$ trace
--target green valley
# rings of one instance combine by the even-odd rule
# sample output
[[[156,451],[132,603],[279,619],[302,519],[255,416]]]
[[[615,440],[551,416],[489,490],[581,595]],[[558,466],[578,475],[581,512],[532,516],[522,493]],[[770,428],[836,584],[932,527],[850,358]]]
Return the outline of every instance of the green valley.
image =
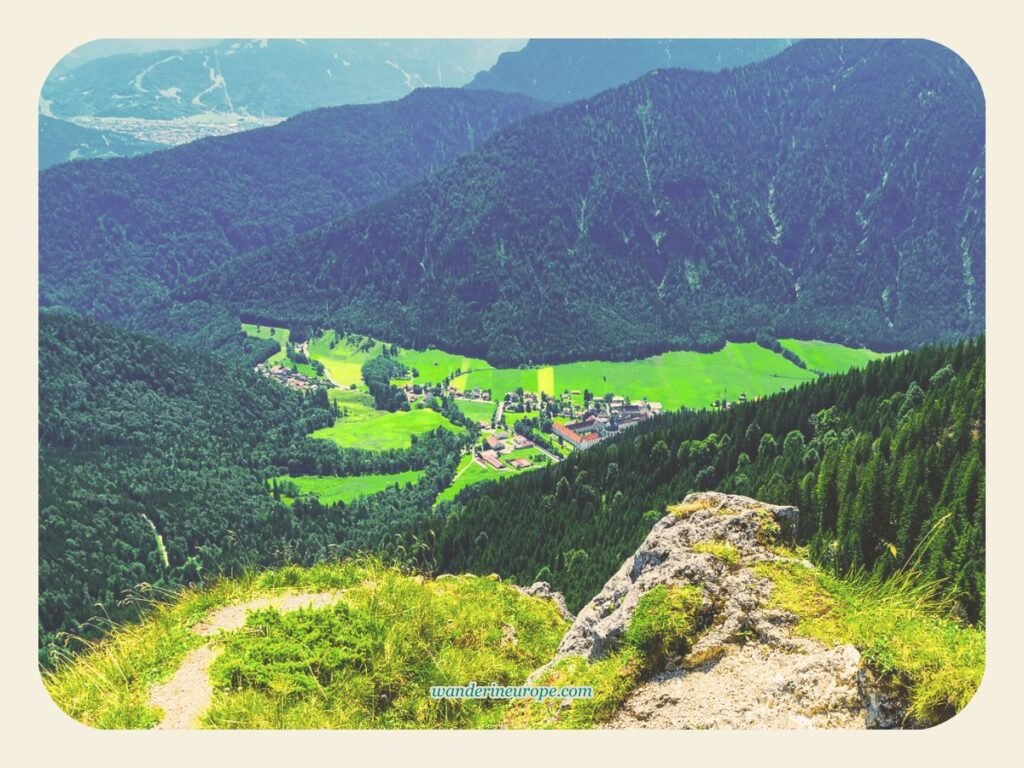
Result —
[[[332,425],[313,431],[311,438],[331,441],[340,448],[374,452],[407,450],[420,438],[440,428],[459,435],[466,429],[438,411],[439,398],[449,398],[468,421],[488,434],[505,434],[504,429],[541,439],[549,452],[526,456],[525,450],[539,452],[535,447],[509,446],[491,462],[477,453],[463,454],[450,485],[439,494],[434,504],[452,500],[468,486],[517,474],[567,457],[580,445],[562,436],[575,430],[599,432],[601,439],[615,433],[600,426],[608,420],[630,424],[664,411],[712,409],[757,399],[816,379],[820,376],[861,367],[884,354],[828,342],[785,339],[769,348],[753,342],[730,342],[716,352],[674,351],[638,360],[609,362],[584,361],[529,368],[495,368],[486,361],[437,349],[413,350],[364,335],[326,330],[303,344],[291,345],[288,328],[243,324],[242,330],[253,337],[278,339],[282,350],[265,361],[264,372],[274,365],[295,366],[295,358],[308,360],[297,371],[310,374],[309,385],[329,385],[328,398],[337,417]],[[407,376],[392,380],[408,410],[379,410],[363,379],[363,366],[383,355],[405,367]],[[297,495],[318,496],[323,504],[354,498],[346,481],[356,478],[312,477],[295,490]],[[596,413],[602,420],[598,429],[572,420]],[[644,402],[642,413],[629,402]],[[527,460],[513,465],[512,458]]]

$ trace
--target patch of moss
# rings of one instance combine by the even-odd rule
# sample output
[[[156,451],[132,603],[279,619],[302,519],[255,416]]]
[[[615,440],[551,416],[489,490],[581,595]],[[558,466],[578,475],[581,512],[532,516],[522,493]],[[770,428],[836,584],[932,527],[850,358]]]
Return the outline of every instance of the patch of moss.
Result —
[[[739,564],[741,556],[739,550],[729,542],[713,540],[699,542],[692,547],[693,551],[701,553],[709,554],[731,566]]]
[[[536,681],[536,685],[553,686],[592,686],[594,696],[588,699],[532,701],[520,700],[513,703],[506,712],[503,722],[504,727],[515,729],[589,729],[611,718],[634,688],[643,668],[642,656],[634,648],[623,648],[603,659],[591,662],[580,656],[567,656],[559,660]]]
[[[705,500],[695,500],[688,502],[682,502],[678,504],[668,506],[666,511],[680,518],[685,518],[700,510],[709,509],[714,506],[712,502]]]
[[[770,510],[762,507],[756,510],[759,525],[757,535],[758,542],[765,546],[770,546],[776,544],[781,533],[781,527]]]

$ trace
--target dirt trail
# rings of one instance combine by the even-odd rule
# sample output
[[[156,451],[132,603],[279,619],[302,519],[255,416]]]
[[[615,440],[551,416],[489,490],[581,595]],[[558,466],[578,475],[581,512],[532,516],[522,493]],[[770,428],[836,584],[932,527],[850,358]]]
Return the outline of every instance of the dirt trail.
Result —
[[[188,653],[173,676],[167,682],[153,686],[150,696],[150,704],[164,711],[164,717],[154,728],[163,730],[196,728],[200,718],[210,706],[213,692],[209,677],[209,668],[222,650],[210,641]],[[283,613],[307,607],[318,608],[329,606],[341,600],[344,590],[316,593],[301,593],[259,598],[241,603],[225,606],[214,611],[205,619],[192,627],[192,631],[199,636],[212,638],[222,631],[229,632],[242,628],[249,612],[265,608],[274,608]]]

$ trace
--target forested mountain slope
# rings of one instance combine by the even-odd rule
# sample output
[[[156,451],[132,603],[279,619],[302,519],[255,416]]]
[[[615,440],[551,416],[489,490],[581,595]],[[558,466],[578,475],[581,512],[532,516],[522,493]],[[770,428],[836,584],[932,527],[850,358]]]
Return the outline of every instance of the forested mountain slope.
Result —
[[[566,103],[593,96],[601,91],[620,85],[658,68],[680,68],[711,71],[740,66],[762,60],[783,50],[789,44],[786,40],[723,39],[559,39],[544,38],[530,40],[522,50],[503,52],[491,68],[478,73],[466,87],[520,93],[553,103]]]
[[[332,442],[307,438],[308,433],[333,422],[325,393],[300,395],[244,369],[140,335],[62,313],[44,312],[40,318],[39,530],[41,654],[56,631],[93,636],[98,628],[85,622],[98,615],[118,621],[137,615],[134,604],[122,602],[126,592],[144,584],[165,589],[248,567],[282,562],[312,562],[349,549],[377,547],[394,526],[409,526],[419,511],[428,512],[435,497],[449,483],[459,456],[452,434],[424,435],[410,451],[340,451]],[[313,502],[284,507],[273,499],[263,480],[283,473],[356,475],[414,470],[425,471],[414,488],[391,488],[373,497],[326,509]]]
[[[843,574],[863,568],[884,577],[903,567],[918,572],[927,580],[942,579],[942,589],[959,604],[965,616],[974,621],[984,614],[985,486],[985,341],[976,340],[949,347],[929,347],[871,363],[864,369],[829,377],[729,411],[672,414],[644,423],[614,439],[569,458],[548,471],[529,474],[506,483],[471,488],[442,509],[434,564],[448,572],[496,572],[524,583],[545,579],[565,594],[571,610],[576,610],[604,583],[670,505],[692,491],[714,489],[799,507],[798,538],[826,571]]]
[[[42,306],[61,306],[122,325],[146,313],[140,307],[233,255],[305,231],[378,200],[440,168],[481,143],[495,131],[544,107],[522,96],[448,89],[423,89],[397,102],[316,110],[273,127],[197,142],[142,158],[77,163],[45,171],[40,177],[40,298]],[[288,278],[287,271],[267,279]]]
[[[336,324],[416,347],[432,344],[502,363],[632,356],[673,347],[705,348],[761,332],[889,349],[973,335],[984,329],[984,107],[982,93],[970,69],[950,50],[926,41],[805,41],[764,62],[717,74],[668,69],[507,128],[430,179],[329,226],[241,257],[189,287],[179,297],[266,315],[284,324]]]

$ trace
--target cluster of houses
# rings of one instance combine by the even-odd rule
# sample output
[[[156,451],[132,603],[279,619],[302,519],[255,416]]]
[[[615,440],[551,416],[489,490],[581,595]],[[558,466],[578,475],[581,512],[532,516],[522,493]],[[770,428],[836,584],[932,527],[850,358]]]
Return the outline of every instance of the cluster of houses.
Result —
[[[505,465],[498,456],[510,454],[516,451],[532,447],[534,443],[522,435],[512,435],[504,431],[496,431],[484,437],[483,444],[487,447],[478,453],[481,461],[492,468],[498,470],[506,469]],[[529,468],[532,464],[531,460],[521,457],[509,459],[508,464],[515,469],[519,470]]]
[[[300,373],[280,364],[269,366],[265,362],[254,367],[256,372],[281,384],[293,390],[305,391],[314,390],[324,386],[323,382]]]
[[[663,409],[661,403],[642,401],[638,403],[628,403],[622,398],[613,398],[606,401],[591,401],[590,406],[579,420],[563,424],[556,422],[552,424],[552,432],[555,437],[577,450],[585,450],[606,438],[617,435],[620,431],[661,413]]]

